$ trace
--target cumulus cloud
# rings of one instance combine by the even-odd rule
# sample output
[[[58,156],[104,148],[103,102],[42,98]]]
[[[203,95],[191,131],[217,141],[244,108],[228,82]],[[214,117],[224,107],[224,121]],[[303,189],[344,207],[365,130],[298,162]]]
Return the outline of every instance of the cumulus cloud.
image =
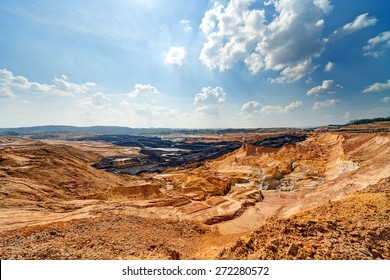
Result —
[[[89,106],[102,107],[106,106],[110,104],[111,100],[102,93],[100,92],[98,92],[92,95],[92,96],[78,102],[80,103],[77,104],[84,106]]]
[[[288,113],[300,107],[303,103],[302,101],[295,101],[285,106],[274,106],[268,105],[264,106],[261,110],[261,113],[269,114],[270,113]]]
[[[294,82],[311,73],[316,67],[312,61],[322,53],[327,43],[334,39],[340,38],[376,23],[376,19],[365,14],[360,15],[353,21],[336,30],[330,38],[325,39],[323,35],[325,24],[325,16],[332,11],[333,7],[330,0],[271,0],[263,3],[267,6],[274,6],[275,10],[272,20],[266,22],[265,9],[251,9],[250,7],[254,0],[245,0],[239,1],[231,0],[226,5],[216,2],[213,7],[204,14],[200,27],[207,39],[202,48],[199,58],[209,69],[216,69],[223,71],[230,69],[237,61],[243,61],[252,74],[257,74],[261,69],[280,71],[281,78],[271,79],[271,82],[286,83]]]
[[[338,90],[342,89],[342,86],[337,84],[332,80],[324,80],[322,83],[322,85],[317,86],[311,89],[307,92],[307,95],[311,96],[313,95],[317,96],[320,93],[325,92],[330,93],[334,93]]]
[[[249,70],[252,74],[256,74],[264,65],[263,62],[263,58],[259,54],[253,53],[246,57],[244,61]]]
[[[12,98],[16,96],[12,93],[12,92],[5,88],[1,88],[0,86],[0,98]]]
[[[324,72],[328,72],[332,71],[334,67],[334,63],[329,61],[326,65],[324,69]]]
[[[103,94],[104,93],[99,92],[94,94],[91,97],[91,101],[94,106],[96,106],[100,107],[108,105],[110,103],[110,99]]]
[[[57,89],[64,92],[70,92],[76,94],[82,94],[87,92],[97,86],[96,85],[96,84],[92,82],[88,82],[83,84],[78,84],[72,83],[68,81],[68,77],[65,75],[63,75],[59,78],[55,77],[54,81],[54,85],[56,89]]]
[[[249,101],[242,106],[241,111],[245,112],[246,113],[255,113],[259,111],[257,110],[260,110],[262,106],[259,102],[253,101]]]
[[[15,97],[15,91],[21,91],[44,92],[55,91],[55,86],[46,84],[42,84],[34,82],[31,82],[26,78],[22,76],[14,76],[12,72],[5,69],[0,69],[0,91],[2,96],[7,97]]]
[[[203,87],[200,93],[195,94],[194,104],[198,104],[211,103],[213,104],[224,103],[226,97],[226,93],[224,92],[223,88],[219,87],[211,88],[213,87]]]
[[[274,79],[270,79],[272,83],[291,83],[299,80],[306,75],[312,73],[315,69],[316,67],[312,62],[310,59],[303,61],[303,62],[291,67],[287,67],[280,73],[281,77]]]
[[[226,7],[217,2],[212,9],[206,12],[200,27],[207,37],[207,41],[204,45],[199,58],[208,68],[223,71],[229,69],[238,61],[243,60],[251,73],[255,74],[262,69],[271,69],[282,72],[282,78],[272,80],[280,83],[296,81],[314,70],[311,58],[321,53],[324,43],[320,40],[325,22],[322,17],[333,9],[328,0],[302,0],[292,1],[284,0],[267,2],[266,5],[274,5],[276,12],[274,19],[268,24],[265,20],[265,10],[248,9],[253,0],[230,1]]]
[[[197,105],[196,112],[199,113],[207,115],[219,115],[219,110],[220,106],[224,103],[226,98],[226,94],[223,89],[224,88],[218,87],[203,87],[201,91],[195,95],[194,102],[195,105]]]
[[[315,102],[313,106],[312,105],[312,109],[317,110],[317,109],[321,109],[335,106],[341,103],[341,100],[334,99],[331,99],[320,102]]]
[[[65,96],[72,96],[82,94],[87,92],[94,88],[96,84],[92,82],[82,83],[84,84],[78,84],[69,82],[67,77],[63,75],[59,78],[55,77],[51,85],[44,83],[31,82],[26,78],[22,76],[14,76],[12,72],[5,69],[0,69],[0,91],[5,95],[6,92],[8,96],[15,96],[15,91],[31,92],[36,93],[48,93],[60,95]]]
[[[299,65],[309,65],[311,58],[317,56],[322,52],[324,45],[321,39],[325,23],[323,18],[326,13],[331,10],[330,5],[327,1],[320,1],[300,0],[296,1],[282,0],[275,2],[275,8],[277,15],[271,23],[267,27],[264,38],[257,46],[256,51],[264,56],[265,66],[266,69],[282,70],[287,67],[292,68],[299,68]],[[312,68],[308,68],[309,73]]]
[[[171,117],[180,114],[180,110],[173,109],[159,105],[158,103],[161,92],[155,87],[149,84],[136,84],[133,91],[127,95],[130,97],[128,100],[122,100],[120,104],[123,107],[124,111],[132,112],[136,116],[138,116],[142,118],[146,117],[151,118],[150,121],[155,121],[159,122],[162,119],[155,119],[152,117],[156,116]]]
[[[302,106],[303,102],[301,101],[295,101],[285,106],[275,105],[277,106],[269,105],[265,105],[258,103],[260,102],[253,101],[249,101],[242,106],[241,111],[245,113],[251,114],[256,113],[266,114],[275,113],[288,113]]]
[[[390,97],[384,97],[382,100],[383,102],[388,103],[390,102]]]
[[[168,64],[171,64],[182,65],[184,60],[185,60],[186,54],[185,48],[183,47],[170,47],[170,48],[165,58],[165,62]]]
[[[365,28],[371,26],[375,25],[377,23],[377,19],[374,17],[369,17],[367,13],[360,15],[356,17],[354,21],[346,24],[345,25],[334,32],[329,39],[331,40],[335,40],[340,39],[355,32]]]
[[[386,31],[368,40],[367,44],[363,48],[366,56],[378,57],[384,53],[385,49],[390,48],[390,31]]]
[[[321,8],[324,12],[329,13],[331,10],[332,12],[333,6],[332,7],[331,2],[328,0],[315,0],[313,1],[315,5]]]
[[[135,97],[146,97],[155,96],[161,93],[155,87],[150,85],[151,84],[137,84],[134,86],[134,90],[131,92],[130,92],[129,96],[134,98]]]
[[[249,5],[254,1],[250,0],[245,0],[241,1],[232,1],[225,7],[217,1],[214,7],[206,12],[199,27],[207,37],[207,41],[202,48],[199,59],[209,68],[223,71],[231,68],[236,61],[243,60],[251,54],[260,40],[265,28],[265,14],[263,10],[249,10]]]
[[[0,84],[0,98],[12,98],[16,97],[10,88],[4,85]]]
[[[390,88],[390,80],[388,80],[388,81],[384,83],[380,83],[378,82],[371,85],[367,87],[363,90],[363,93],[379,92],[389,90]]]

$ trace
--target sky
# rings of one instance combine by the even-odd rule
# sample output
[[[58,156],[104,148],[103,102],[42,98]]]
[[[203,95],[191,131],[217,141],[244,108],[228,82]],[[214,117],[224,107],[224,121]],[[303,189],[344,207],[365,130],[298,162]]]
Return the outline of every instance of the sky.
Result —
[[[105,125],[135,127],[216,128],[304,127],[346,123],[355,119],[390,116],[390,1],[384,0],[357,0],[353,1],[333,0],[220,0],[98,0],[92,1],[0,0],[0,127],[17,127],[41,125],[69,125],[82,126]]]

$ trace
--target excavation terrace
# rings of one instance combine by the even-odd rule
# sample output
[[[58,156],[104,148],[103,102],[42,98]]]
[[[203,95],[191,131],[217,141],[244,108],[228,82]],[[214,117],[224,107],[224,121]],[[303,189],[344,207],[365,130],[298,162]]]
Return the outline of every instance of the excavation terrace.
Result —
[[[138,136],[128,135],[102,135],[81,139],[87,141],[105,141],[120,146],[126,146],[140,149],[140,153],[135,155],[127,156],[119,156],[103,158],[92,166],[96,168],[105,170],[115,174],[124,174],[137,175],[144,172],[161,172],[169,168],[181,167],[185,168],[199,166],[206,160],[215,159],[240,148],[246,140],[240,141],[215,141],[194,142],[190,139],[182,138],[175,141],[163,139],[159,137]],[[288,144],[292,144],[306,140],[306,135],[283,134],[272,137],[268,137],[264,139],[252,141],[249,143],[255,146],[278,148]]]

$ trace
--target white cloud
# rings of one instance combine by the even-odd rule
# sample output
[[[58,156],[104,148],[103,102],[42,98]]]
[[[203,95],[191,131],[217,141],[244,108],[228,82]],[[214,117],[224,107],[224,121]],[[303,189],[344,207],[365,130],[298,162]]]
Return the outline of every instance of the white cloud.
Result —
[[[362,29],[369,26],[374,25],[376,24],[377,20],[375,17],[368,17],[368,13],[366,13],[358,16],[354,21],[343,26],[342,30],[346,32],[354,32],[358,30]]]
[[[273,106],[269,105],[265,106],[261,109],[261,113],[266,113],[264,114],[273,113],[288,113],[300,107],[303,103],[302,101],[295,101],[285,106]]]
[[[47,93],[60,95],[65,96],[72,96],[85,93],[89,91],[94,88],[96,84],[92,82],[88,82],[83,84],[78,84],[69,82],[67,77],[63,74],[60,79],[56,77],[51,85],[43,83],[31,82],[26,78],[22,76],[14,76],[12,72],[5,69],[0,69],[0,87],[0,91],[8,93],[8,96],[15,95],[15,91],[18,92],[18,91],[38,93]]]
[[[207,41],[203,47],[199,58],[208,68],[223,71],[231,68],[236,61],[243,60],[251,54],[254,50],[261,37],[262,33],[265,29],[264,20],[265,22],[265,15],[263,10],[249,10],[248,6],[254,1],[250,0],[245,0],[241,1],[230,1],[226,8],[216,1],[214,7],[206,12],[202,20],[200,27],[207,37]]]
[[[106,106],[110,104],[111,100],[102,93],[100,92],[93,94],[92,96],[78,102],[78,105],[85,106],[89,106],[102,107]]]
[[[149,84],[136,84],[133,91],[129,94],[130,100],[122,100],[120,104],[123,108],[124,111],[132,112],[136,116],[143,118],[147,117],[149,123],[160,124],[164,123],[164,121],[168,121],[164,118],[160,119],[154,117],[158,116],[165,117],[172,117],[176,114],[177,117],[180,113],[180,110],[174,109],[159,105],[159,98],[161,93],[157,88]],[[142,124],[145,120],[144,118]]]
[[[5,69],[0,69],[0,81],[4,82],[5,81],[10,80],[14,78],[12,72]]]
[[[368,41],[365,47],[364,45],[365,55],[368,56],[378,57],[382,54],[383,54],[386,48],[390,48],[390,31],[386,31],[368,40]]]
[[[384,83],[380,83],[378,82],[371,85],[364,89],[363,92],[364,93],[378,92],[385,91],[390,89],[390,80],[388,80],[388,81]]]
[[[155,116],[163,116],[167,117],[179,116],[180,112],[180,110],[176,109],[172,109],[164,106],[152,104],[146,102],[140,103],[129,103],[129,102],[125,100],[120,103],[126,109],[122,111],[126,111],[134,113],[136,114],[134,115],[141,116],[146,116],[150,117]]]
[[[330,99],[320,102],[315,102],[312,108],[313,109],[315,110],[325,108],[336,106],[336,105],[341,103],[341,100],[334,99]]]
[[[87,92],[97,86],[96,85],[96,84],[92,82],[88,82],[83,84],[77,84],[69,82],[67,76],[63,75],[59,78],[55,77],[54,81],[54,85],[56,89],[64,92],[70,92],[74,94],[82,94]]]
[[[390,102],[390,97],[384,97],[382,100],[383,102],[388,103]]]
[[[331,6],[331,1],[327,0],[314,0],[313,3],[317,6],[321,8],[325,13],[329,13],[333,8],[332,4]]]
[[[198,115],[216,116],[218,116],[220,112],[218,106],[212,105],[203,105],[201,106],[196,108],[195,110]]]
[[[325,16],[332,11],[333,7],[330,0],[275,0],[265,1],[264,6],[274,6],[275,10],[272,20],[266,22],[265,9],[249,9],[254,0],[244,0],[240,1],[232,0],[225,5],[217,1],[212,8],[205,13],[201,23],[200,28],[208,39],[204,44],[199,57],[202,63],[210,69],[216,69],[223,71],[230,69],[237,61],[244,61],[248,69],[253,75],[263,69],[279,71],[281,76],[271,80],[271,82],[286,83],[294,82],[313,72],[316,67],[313,63],[315,57],[320,56],[328,42],[340,38],[377,23],[377,18],[369,17],[368,13],[359,15],[351,22],[338,29],[328,38],[324,38],[323,33],[325,25]],[[333,64],[328,64],[326,70],[330,72]]]
[[[226,93],[224,91],[221,87],[214,87],[216,88],[208,87],[203,87],[201,91],[195,95],[194,102],[195,105],[197,105],[196,112],[199,113],[206,115],[219,115],[219,110],[221,106],[225,101],[226,97]]]
[[[207,42],[204,44],[199,58],[208,68],[222,71],[232,68],[235,62],[244,61],[251,73],[255,74],[262,69],[281,71],[281,77],[271,81],[283,83],[293,82],[312,72],[315,68],[312,62],[312,58],[319,55],[324,47],[324,43],[321,39],[325,23],[323,16],[333,10],[329,0],[301,0],[291,1],[287,0],[269,1],[264,4],[274,6],[276,11],[274,18],[268,25],[265,19],[265,10],[248,9],[254,0],[236,1],[231,0],[226,7],[217,2],[212,9],[208,10],[205,14],[200,27],[207,37]]]
[[[323,18],[330,9],[326,8],[325,1],[316,1],[316,4],[309,0],[298,0],[296,1],[282,0],[275,2],[276,15],[273,20],[267,27],[263,40],[257,44],[256,52],[261,54],[264,58],[265,69],[282,70],[282,76],[290,76],[297,72],[300,74],[291,79],[287,78],[281,79],[277,82],[287,82],[294,81],[313,71],[312,58],[319,55],[323,51],[324,44],[321,39],[325,22]],[[305,69],[308,72],[304,73]]]
[[[255,101],[249,101],[242,106],[241,111],[245,112],[246,113],[254,113],[258,112],[259,109],[261,109],[262,105],[259,103]]]
[[[283,108],[282,112],[285,113],[292,111],[300,107],[301,105],[302,107],[303,102],[301,101],[295,101],[291,103]]]
[[[257,113],[265,114],[276,113],[288,113],[302,106],[303,102],[301,101],[295,101],[285,106],[275,105],[277,106],[269,105],[263,105],[255,101],[249,101],[242,106],[241,109],[242,112],[250,114]]]
[[[311,89],[307,92],[307,95],[311,96],[313,95],[317,96],[319,93],[323,92],[334,93],[338,90],[342,89],[342,86],[337,84],[332,80],[324,80],[322,83],[322,85],[317,86]]]
[[[178,22],[182,25],[185,32],[188,32],[192,30],[192,28],[190,24],[190,21],[188,20],[183,20],[185,19],[179,21],[181,22]]]
[[[365,28],[376,24],[378,20],[374,17],[369,17],[367,13],[360,15],[356,17],[354,21],[346,24],[341,28],[337,30],[331,35],[329,39],[331,40],[335,40],[340,39],[355,32]]]
[[[226,97],[226,93],[224,91],[221,87],[214,87],[216,88],[208,87],[203,87],[200,93],[195,94],[194,104],[198,104],[209,103],[213,104],[224,103]]]
[[[146,97],[155,96],[161,93],[155,87],[150,85],[151,84],[136,84],[134,87],[134,91],[130,92],[129,96],[133,98],[138,97]]]
[[[170,48],[165,58],[165,62],[168,64],[174,64],[179,65],[181,66],[186,57],[186,52],[184,47],[170,47]]]
[[[326,65],[324,69],[324,72],[328,72],[332,71],[334,67],[334,63],[330,61],[326,64]]]
[[[264,65],[263,62],[263,58],[259,54],[253,53],[246,57],[244,61],[247,66],[249,70],[252,74],[256,74]]]
[[[317,66],[313,65],[312,61],[308,59],[309,60],[306,60],[301,63],[299,63],[294,66],[284,68],[284,70],[280,72],[281,77],[274,79],[270,79],[273,84],[275,82],[280,83],[291,83],[299,80],[306,75],[313,72]]]
[[[15,96],[15,91],[23,91],[42,92],[46,93],[50,91],[54,91],[55,89],[54,85],[40,84],[35,82],[31,82],[26,78],[22,76],[14,76],[12,72],[5,69],[0,69],[0,88],[2,89],[3,95],[10,97]]]
[[[10,88],[4,85],[0,84],[0,98],[12,98],[16,97],[15,95]]]
[[[390,31],[386,31],[368,40],[367,44],[364,48],[368,50],[373,48],[378,44],[379,44],[383,42],[389,47],[390,45]]]
[[[92,104],[95,106],[101,107],[110,104],[110,102],[111,100],[102,93],[100,92],[93,94],[91,97]]]

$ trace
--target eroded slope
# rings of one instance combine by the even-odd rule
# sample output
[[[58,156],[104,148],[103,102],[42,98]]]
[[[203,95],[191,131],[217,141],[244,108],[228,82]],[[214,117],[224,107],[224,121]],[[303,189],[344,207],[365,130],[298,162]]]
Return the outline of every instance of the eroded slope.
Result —
[[[390,259],[390,176],[361,192],[349,195],[342,200],[327,202],[321,206],[301,213],[289,218],[280,220],[271,220],[251,234],[239,238],[235,244],[222,250],[218,257],[224,259],[386,259]]]

